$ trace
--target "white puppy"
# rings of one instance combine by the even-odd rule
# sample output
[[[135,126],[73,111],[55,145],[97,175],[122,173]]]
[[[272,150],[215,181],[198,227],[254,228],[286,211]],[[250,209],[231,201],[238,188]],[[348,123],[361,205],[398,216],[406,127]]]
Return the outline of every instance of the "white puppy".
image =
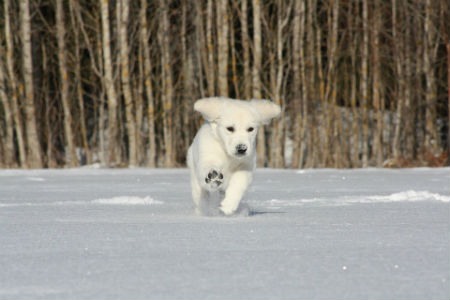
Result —
[[[202,114],[206,122],[199,130],[187,154],[187,162],[191,175],[192,196],[198,213],[205,215],[212,215],[220,213],[230,215],[236,212],[242,197],[252,180],[252,173],[256,166],[256,155],[255,142],[259,125],[266,124],[273,118],[280,114],[280,107],[268,100],[256,100],[246,101],[223,98],[213,97],[198,100],[194,105],[194,109]]]

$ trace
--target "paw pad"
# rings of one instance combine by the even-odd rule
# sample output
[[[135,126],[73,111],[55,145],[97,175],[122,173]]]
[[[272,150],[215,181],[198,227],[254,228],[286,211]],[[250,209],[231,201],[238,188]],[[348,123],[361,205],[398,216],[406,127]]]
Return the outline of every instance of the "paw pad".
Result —
[[[213,188],[217,188],[218,187],[222,184],[223,180],[223,175],[222,173],[215,170],[211,170],[207,175],[206,179],[205,177],[205,181],[208,185],[209,183]]]

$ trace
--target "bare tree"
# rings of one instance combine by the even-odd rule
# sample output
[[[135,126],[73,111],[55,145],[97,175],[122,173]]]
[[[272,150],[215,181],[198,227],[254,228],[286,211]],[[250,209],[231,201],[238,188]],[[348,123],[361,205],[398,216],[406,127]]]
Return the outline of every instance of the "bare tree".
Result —
[[[374,152],[376,164],[379,168],[382,166],[384,158],[383,151],[383,135],[384,101],[382,93],[381,64],[380,36],[381,32],[381,19],[382,9],[380,1],[374,1],[372,29],[372,43],[371,47],[372,51],[372,64],[373,70],[372,88],[373,94],[373,105],[376,115],[376,123],[374,135]]]
[[[401,155],[401,146],[400,142],[401,136],[401,132],[403,125],[404,116],[405,96],[404,91],[406,83],[405,82],[404,65],[403,67],[404,55],[404,51],[402,47],[405,44],[399,35],[398,19],[399,15],[399,4],[396,0],[392,0],[392,31],[394,42],[395,40],[394,47],[395,65],[396,75],[398,79],[398,83],[396,89],[397,104],[395,109],[394,132],[395,130],[393,141],[393,155],[395,160],[399,160]]]
[[[301,138],[303,141],[300,151],[300,167],[310,167],[315,165],[316,157],[317,152],[315,148],[316,143],[315,140],[318,137],[314,134],[314,130],[317,130],[317,126],[313,125],[317,120],[317,116],[315,112],[312,108],[313,104],[317,98],[316,83],[315,79],[317,76],[317,69],[315,65],[315,48],[319,46],[316,45],[314,37],[315,35],[314,23],[317,18],[316,8],[317,4],[316,0],[307,0],[307,6],[304,10],[305,19],[307,19],[300,22],[305,24],[302,35],[305,40],[301,48],[304,48],[304,57],[301,61],[300,69],[302,85],[302,95],[303,99],[302,106],[302,112],[303,116],[301,130]]]
[[[129,0],[120,0],[119,4],[120,10],[119,14],[121,19],[118,21],[119,43],[121,70],[121,82],[125,100],[126,124],[128,140],[128,148],[129,166],[138,166],[137,153],[137,135],[136,130],[135,105],[132,94],[130,82],[130,71],[128,38],[127,25],[128,27],[130,6]]]
[[[160,27],[158,33],[158,39],[161,46],[162,89],[163,117],[163,125],[164,139],[165,155],[164,166],[169,167],[173,167],[175,164],[175,153],[173,139],[173,87],[171,65],[170,40],[170,33],[168,11],[166,0],[160,0]]]
[[[350,150],[350,161],[352,167],[360,167],[360,161],[359,157],[360,149],[360,142],[361,130],[360,121],[361,117],[359,113],[358,99],[358,93],[357,76],[359,72],[358,65],[357,66],[358,59],[359,39],[357,35],[353,34],[351,37],[350,46],[350,54],[351,58],[349,67],[351,71],[350,82],[350,100],[351,114],[350,112],[351,126],[348,127],[351,131],[350,140],[352,147]],[[358,28],[358,18],[349,17],[348,20],[348,28]],[[358,4],[353,5],[350,13],[353,15],[359,15],[360,11],[359,6],[359,2]]]
[[[449,118],[447,121],[447,165],[450,165],[450,33],[450,29],[447,25],[447,21],[450,16],[450,5],[447,1],[443,0],[441,2],[441,18],[440,16],[441,22],[441,32],[443,37],[445,41],[447,53],[447,114]]]
[[[307,97],[304,92],[305,87],[302,83],[302,78],[301,67],[305,60],[304,49],[305,15],[305,1],[295,1],[293,21],[293,39],[292,44],[293,51],[292,55],[293,73],[293,110],[296,112],[293,114],[294,124],[292,129],[293,133],[293,140],[294,144],[292,156],[292,167],[297,168],[302,164],[304,148],[304,136],[305,130],[303,130],[302,122],[304,118],[307,118],[306,113],[303,109],[302,105]],[[302,89],[295,87],[299,87],[302,86]]]
[[[103,55],[104,77],[104,82],[108,103],[108,154],[107,161],[108,165],[113,166],[119,163],[119,159],[117,142],[118,136],[117,111],[118,102],[117,101],[117,95],[114,82],[113,69],[113,62],[111,54],[111,45],[109,11],[109,1],[100,1],[102,32],[102,45]]]
[[[231,79],[233,87],[233,91],[235,95],[234,97],[240,99],[242,98],[240,90],[239,81],[239,73],[237,65],[237,56],[236,37],[235,30],[234,26],[229,26],[230,34],[230,43],[229,47],[231,52],[231,74],[232,72]],[[232,24],[234,23],[233,16],[230,16],[230,23]]]
[[[362,128],[363,126],[362,135],[362,167],[369,167],[369,118],[368,113],[369,97],[369,93],[368,89],[369,85],[369,72],[368,68],[369,56],[369,36],[370,32],[369,21],[369,9],[368,0],[363,0],[363,4],[362,13],[363,17],[362,21],[363,29],[362,45],[361,68],[361,82],[360,86],[362,113]]]
[[[221,0],[216,3],[217,27],[217,42],[218,70],[218,95],[223,96],[228,96],[228,45],[229,20],[227,9],[227,4],[228,0]]]
[[[436,121],[436,111],[437,89],[435,72],[432,66],[436,60],[437,50],[436,41],[437,37],[434,19],[436,12],[435,2],[430,0],[425,0],[424,40],[423,38],[424,44],[423,70],[425,77],[426,85],[425,98],[426,100],[425,115],[426,128],[425,133],[425,149],[435,155],[439,154],[440,142]]]
[[[285,30],[291,18],[292,2],[284,4],[285,1],[277,1],[277,17],[276,40],[276,60],[277,68],[272,91],[274,102],[281,106],[284,104],[283,95],[283,85],[286,80],[285,75],[285,45],[286,37]],[[284,122],[280,119],[275,119],[273,122],[273,126],[271,144],[276,146],[271,147],[269,155],[270,162],[270,166],[279,168],[284,167]]]
[[[36,115],[34,100],[33,68],[32,48],[31,39],[31,23],[29,1],[27,0],[20,0],[21,34],[22,44],[23,50],[22,48],[23,71],[25,90],[25,120],[27,129],[26,132],[28,151],[28,157],[29,161],[28,166],[32,168],[40,168],[43,166],[42,161],[41,150],[37,128]]]
[[[208,62],[206,74],[207,74],[208,88],[208,93],[210,97],[215,95],[216,71],[215,64],[214,45],[213,38],[214,40],[213,27],[214,14],[213,5],[213,0],[207,0],[207,9],[206,32],[206,41],[207,47],[206,45],[207,52]]]
[[[2,56],[4,51],[2,46],[0,44],[0,103],[2,104],[5,117],[4,122],[5,126],[0,133],[0,138],[4,135],[4,154],[2,159],[0,163],[3,163],[7,166],[14,166],[15,159],[14,158],[14,151],[13,120],[12,111],[10,103],[9,98],[6,92],[6,86],[5,79],[6,79]]]
[[[69,3],[69,7],[72,27],[74,27],[73,34],[74,32],[74,43],[75,49],[74,60],[74,79],[76,86],[77,101],[79,108],[79,119],[81,139],[86,160],[86,164],[90,165],[92,162],[92,154],[91,150],[89,146],[88,137],[88,132],[86,124],[86,116],[84,100],[84,93],[82,85],[81,62],[81,43],[80,31],[79,27],[83,26],[80,21],[80,9],[78,1],[70,0]],[[89,44],[88,47],[92,53],[93,52]]]
[[[147,156],[147,165],[150,167],[154,167],[156,162],[156,154],[155,119],[155,102],[153,94],[152,73],[152,63],[150,57],[149,38],[147,16],[147,0],[141,0],[140,17],[140,42],[142,49],[144,60],[144,77],[145,93],[147,100],[147,115],[148,137],[149,138]]]
[[[64,130],[67,150],[66,157],[66,164],[71,167],[74,167],[78,165],[74,142],[74,138],[72,128],[72,118],[71,107],[69,99],[69,76],[67,68],[66,46],[65,37],[66,34],[64,20],[63,0],[56,0],[56,19],[58,50],[59,69],[61,85],[61,101],[63,105],[64,117]]]
[[[24,167],[28,167],[27,159],[24,131],[22,123],[22,117],[20,111],[18,100],[18,96],[17,81],[16,74],[14,70],[14,45],[12,36],[11,21],[10,16],[12,15],[10,9],[10,0],[4,0],[4,17],[5,21],[4,26],[5,27],[6,61],[7,74],[10,90],[11,108],[13,116],[14,124],[14,129],[16,133],[17,142],[19,157],[19,162],[20,166]]]
[[[249,24],[248,21],[248,0],[241,0],[241,12],[240,17],[241,29],[241,33],[243,62],[243,66],[244,72],[243,70],[244,90],[244,99],[251,99],[251,87],[252,89],[250,62],[250,39],[248,29]]]
[[[334,167],[340,167],[344,159],[344,146],[340,136],[342,133],[342,128],[341,115],[339,107],[337,104],[337,69],[338,55],[339,21],[339,0],[334,0],[329,10],[329,35],[327,47],[328,51],[327,55],[328,59],[326,76],[325,101],[324,111],[329,112],[323,117],[326,119],[327,133],[325,140],[325,163],[334,165]]]
[[[208,50],[206,46],[205,35],[203,10],[201,1],[194,1],[194,9],[195,13],[194,24],[195,29],[194,38],[195,48],[198,51],[195,51],[197,64],[196,72],[195,72],[198,77],[198,86],[199,90],[198,92],[201,97],[204,97],[206,94],[204,85],[205,78],[208,83],[209,81],[208,73],[205,77],[203,73],[207,73],[209,66],[208,59]],[[208,86],[210,84],[206,83]]]
[[[253,16],[253,56],[252,79],[252,94],[254,99],[261,99],[262,96],[261,91],[262,87],[261,82],[260,72],[262,71],[262,49],[261,14],[261,4],[260,0],[252,0]],[[265,135],[264,128],[260,128],[262,129],[258,132],[257,141],[257,161],[259,166],[264,166],[266,158]]]

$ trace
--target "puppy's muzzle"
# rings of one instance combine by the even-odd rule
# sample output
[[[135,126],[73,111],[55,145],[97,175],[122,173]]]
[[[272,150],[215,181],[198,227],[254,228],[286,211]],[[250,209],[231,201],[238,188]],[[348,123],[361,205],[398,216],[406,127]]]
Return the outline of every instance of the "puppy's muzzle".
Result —
[[[236,147],[236,154],[239,155],[245,155],[247,151],[248,147],[244,144],[238,144]]]

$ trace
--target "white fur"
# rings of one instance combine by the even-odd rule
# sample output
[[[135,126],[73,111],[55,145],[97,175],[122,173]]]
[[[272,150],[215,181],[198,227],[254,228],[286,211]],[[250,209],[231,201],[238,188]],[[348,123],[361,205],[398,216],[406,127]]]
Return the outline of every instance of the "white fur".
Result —
[[[258,127],[269,122],[273,118],[279,115],[281,107],[267,100],[256,100],[246,101],[213,97],[198,100],[194,105],[194,109],[202,114],[206,122],[199,130],[187,154],[187,163],[191,173],[192,198],[196,206],[196,210],[199,214],[210,215],[222,213],[226,215],[231,215],[237,211],[241,200],[252,179],[252,173],[256,166],[256,139]]]

